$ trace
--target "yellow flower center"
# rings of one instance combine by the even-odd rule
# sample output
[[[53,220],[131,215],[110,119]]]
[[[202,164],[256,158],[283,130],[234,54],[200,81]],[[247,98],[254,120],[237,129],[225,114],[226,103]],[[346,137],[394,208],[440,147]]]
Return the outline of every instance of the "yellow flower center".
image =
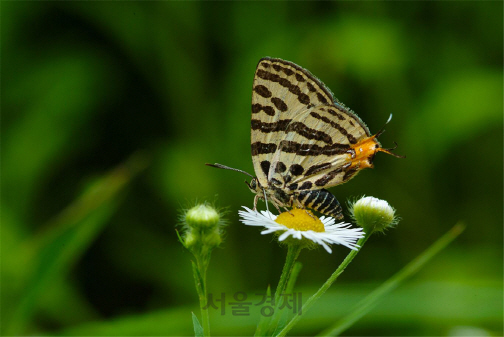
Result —
[[[324,225],[319,218],[314,215],[310,211],[303,209],[294,208],[288,212],[283,212],[276,218],[275,222],[283,225],[289,228],[301,231],[306,231],[311,230],[317,232],[325,232],[325,228]]]

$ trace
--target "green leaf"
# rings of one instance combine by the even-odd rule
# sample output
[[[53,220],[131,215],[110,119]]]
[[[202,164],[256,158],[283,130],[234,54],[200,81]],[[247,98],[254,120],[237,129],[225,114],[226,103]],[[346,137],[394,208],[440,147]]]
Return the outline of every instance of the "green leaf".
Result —
[[[4,313],[8,318],[2,317],[4,321],[9,323],[5,325],[6,331],[1,331],[8,335],[22,335],[27,331],[31,318],[36,310],[39,298],[45,293],[47,288],[55,283],[56,279],[66,274],[103,229],[118,205],[120,194],[138,171],[144,165],[138,166],[138,158],[134,158],[126,165],[122,165],[95,182],[73,203],[66,208],[54,219],[47,224],[44,230],[32,239],[19,247],[14,247],[10,254],[29,249],[27,256],[29,274],[21,289],[21,297],[13,311]]]
[[[196,337],[204,337],[204,333],[203,328],[199,322],[195,314],[192,311],[192,319],[194,328],[195,336]]]
[[[254,336],[263,336],[268,328],[270,320],[271,317],[267,317],[263,315],[261,315],[260,319],[255,332]],[[271,297],[271,289],[270,285],[268,285],[266,294],[267,298]]]

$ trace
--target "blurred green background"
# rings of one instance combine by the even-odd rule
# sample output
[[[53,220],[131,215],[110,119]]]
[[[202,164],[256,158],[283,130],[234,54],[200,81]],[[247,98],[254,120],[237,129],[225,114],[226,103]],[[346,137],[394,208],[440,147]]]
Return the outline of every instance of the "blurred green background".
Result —
[[[348,183],[331,189],[341,202],[366,194],[390,201],[403,220],[385,235],[375,235],[321,302],[302,318],[292,335],[313,335],[350,311],[353,305],[421,252],[461,219],[468,227],[461,237],[348,331],[347,335],[385,336],[390,335],[502,335],[503,286],[503,3],[479,2],[1,2],[2,139],[1,319],[3,335],[192,335],[190,310],[199,313],[190,265],[191,255],[179,244],[175,231],[181,209],[206,199],[228,209],[229,224],[222,249],[214,251],[208,277],[210,293],[232,296],[235,292],[262,293],[268,284],[276,285],[286,253],[272,238],[238,222],[237,211],[242,205],[252,206],[253,196],[243,182],[244,175],[203,166],[214,161],[253,172],[250,151],[250,106],[253,75],[259,58],[270,56],[293,61],[315,74],[376,133],[392,113],[394,117],[380,141],[387,148],[398,142],[396,153],[408,156],[405,160],[378,154],[374,170],[367,170]],[[320,249],[301,253],[300,260],[304,265],[297,286],[306,300],[330,275],[349,250],[337,246],[331,255]],[[245,335],[253,333],[258,316],[236,317],[211,311],[212,332],[216,335]]]

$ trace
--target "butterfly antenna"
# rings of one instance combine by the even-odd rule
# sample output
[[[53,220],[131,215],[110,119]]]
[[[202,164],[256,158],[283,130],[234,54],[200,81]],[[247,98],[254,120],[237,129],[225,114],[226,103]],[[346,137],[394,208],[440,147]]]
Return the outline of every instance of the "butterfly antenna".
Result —
[[[239,169],[229,167],[221,164],[215,163],[216,164],[205,163],[205,165],[217,168],[229,170],[240,172],[249,176],[253,178],[255,177],[249,173]]]
[[[396,154],[391,151],[395,150],[398,146],[398,144],[394,141],[395,146],[392,148],[387,149],[381,148],[381,147],[376,150],[382,152],[383,152],[391,155],[398,158],[405,158],[407,157]],[[379,136],[385,132],[385,127],[392,119],[393,115],[391,113],[389,117],[389,118],[377,134],[372,137],[376,138],[380,137]]]
[[[385,132],[385,127],[391,120],[393,116],[391,113],[388,119],[383,126],[377,133],[374,137],[377,138],[382,134]]]

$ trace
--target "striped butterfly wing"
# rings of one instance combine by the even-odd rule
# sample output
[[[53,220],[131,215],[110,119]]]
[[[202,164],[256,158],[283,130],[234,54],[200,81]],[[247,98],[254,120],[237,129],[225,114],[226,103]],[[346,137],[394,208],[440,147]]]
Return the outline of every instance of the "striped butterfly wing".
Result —
[[[370,133],[366,125],[353,113],[338,103],[330,105],[323,105],[314,107],[294,117],[284,134],[284,138],[280,143],[277,150],[273,155],[272,166],[284,166],[279,162],[288,162],[291,166],[295,165],[297,169],[284,172],[270,171],[269,179],[275,179],[284,183],[286,188],[292,191],[312,190],[326,188],[340,184],[349,180],[358,172],[359,167],[351,166],[351,152],[354,145],[369,137]]]
[[[334,100],[332,93],[315,77],[308,71],[290,62],[278,59],[265,58],[259,62],[254,80],[252,106],[252,155],[255,172],[262,186],[268,186],[270,181],[291,191],[317,189],[337,185],[350,179],[358,170],[350,168],[347,162],[349,148],[371,134],[359,117]]]
[[[280,173],[290,170],[294,173],[299,172],[299,167],[296,163],[276,159],[274,167],[272,164],[274,156],[282,156],[278,151],[281,142],[287,138],[286,130],[297,115],[303,114],[317,106],[331,104],[334,100],[330,91],[315,77],[308,71],[291,62],[273,58],[264,58],[259,61],[255,74],[253,85],[251,131],[251,149],[254,168],[257,177],[261,186],[267,186],[275,172]]]

